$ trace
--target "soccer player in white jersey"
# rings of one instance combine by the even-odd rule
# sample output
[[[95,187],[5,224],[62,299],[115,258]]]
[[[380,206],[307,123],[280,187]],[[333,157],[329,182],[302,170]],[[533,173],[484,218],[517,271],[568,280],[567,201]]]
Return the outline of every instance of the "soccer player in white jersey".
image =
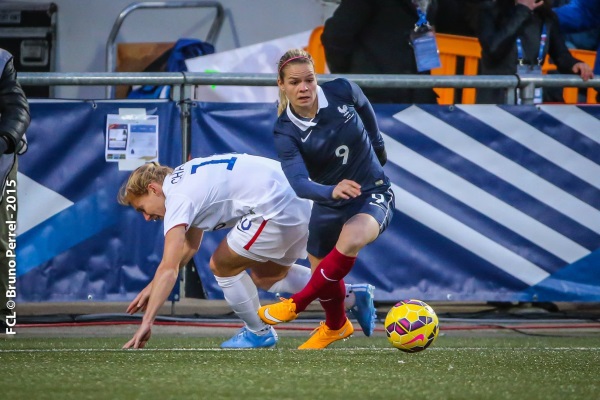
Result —
[[[130,205],[142,214],[147,221],[164,220],[165,239],[163,257],[152,281],[129,305],[127,313],[146,310],[141,325],[132,339],[125,344],[123,348],[143,348],[151,336],[151,327],[160,307],[166,300],[176,282],[179,268],[186,265],[199,248],[204,232],[232,228],[210,258],[210,267],[228,303],[246,325],[235,335],[220,346],[227,348],[257,348],[274,346],[278,339],[275,329],[261,321],[257,313],[260,306],[255,282],[263,289],[278,293],[285,292],[294,293],[302,288],[310,278],[310,269],[294,263],[300,258],[305,258],[311,202],[297,197],[291,188],[278,162],[271,159],[243,154],[222,154],[204,158],[196,158],[174,169],[153,163],[147,164],[135,170],[120,190],[118,198],[120,204]],[[247,268],[251,271],[252,277],[246,272]]]

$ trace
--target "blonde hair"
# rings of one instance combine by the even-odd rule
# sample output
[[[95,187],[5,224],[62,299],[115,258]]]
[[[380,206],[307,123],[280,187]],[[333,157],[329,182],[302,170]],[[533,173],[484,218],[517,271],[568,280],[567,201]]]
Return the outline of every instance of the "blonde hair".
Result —
[[[117,200],[119,204],[127,206],[131,205],[132,200],[148,193],[148,185],[152,182],[156,182],[162,184],[166,176],[172,173],[173,169],[166,166],[162,166],[156,162],[151,162],[139,167],[133,171],[126,182],[121,187],[117,196]]]
[[[310,64],[314,67],[314,61],[312,57],[309,53],[302,49],[290,49],[281,57],[277,65],[278,75],[278,80],[283,82],[285,76],[284,72],[287,65],[296,64]],[[279,92],[278,115],[280,115],[286,108],[288,104],[288,100],[284,92],[280,90]]]

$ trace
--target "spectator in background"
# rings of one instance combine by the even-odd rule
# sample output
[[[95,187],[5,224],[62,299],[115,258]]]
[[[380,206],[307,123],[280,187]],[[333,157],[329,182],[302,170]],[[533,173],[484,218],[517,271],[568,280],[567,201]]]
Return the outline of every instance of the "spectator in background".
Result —
[[[435,24],[435,29],[437,33],[474,37],[477,37],[477,24],[480,0],[444,0],[438,2]]]
[[[558,17],[559,24],[561,29],[564,33],[575,33],[595,29],[596,34],[595,37],[596,41],[595,45],[597,54],[600,52],[600,39],[597,33],[600,26],[600,0],[571,0],[568,4],[555,8],[554,11]],[[600,74],[600,59],[597,55],[593,70],[594,74]],[[600,90],[597,96],[597,100],[600,101]]]
[[[596,51],[600,42],[600,11],[600,2],[596,1],[586,2],[566,0],[553,0],[553,10],[558,16],[560,25],[566,41],[569,48]],[[568,7],[562,7],[567,5],[571,5]]]
[[[435,21],[435,27],[436,33],[462,36],[476,38],[479,6],[480,0],[443,0],[438,3],[437,13],[437,17]],[[464,75],[465,69],[465,57],[461,56],[456,56],[455,75]],[[461,88],[454,89],[454,103],[462,103],[463,89]]]
[[[435,21],[437,0],[342,0],[339,6],[325,23],[321,39],[324,46],[327,63],[331,73],[352,74],[418,74],[414,48],[411,42],[411,34],[415,32],[416,24],[421,24],[419,30],[429,29],[429,21]],[[437,96],[433,89],[377,88],[365,88],[364,92],[371,103],[437,103]],[[419,73],[429,74],[428,70]]]
[[[482,47],[481,68],[481,75],[541,74],[541,67],[546,55],[549,54],[556,65],[560,73],[574,73],[580,75],[585,81],[593,76],[591,69],[588,65],[576,59],[570,54],[558,25],[558,19],[552,11],[549,0],[498,0],[483,2],[480,9],[478,37]],[[490,103],[497,104],[506,102],[505,90],[500,89],[477,89],[477,103]]]
[[[30,124],[30,117],[28,101],[17,79],[17,74],[14,67],[12,55],[7,51],[0,48],[0,190],[0,328],[0,333],[9,333],[6,317],[13,314],[13,310],[9,309],[7,303],[7,293],[10,281],[9,270],[11,263],[16,263],[15,255],[16,251],[15,244],[16,224],[9,224],[8,221],[17,221],[17,191],[17,155],[25,152],[26,146],[25,132]],[[14,324],[14,320],[8,321],[8,325]],[[16,275],[16,265],[13,270]]]

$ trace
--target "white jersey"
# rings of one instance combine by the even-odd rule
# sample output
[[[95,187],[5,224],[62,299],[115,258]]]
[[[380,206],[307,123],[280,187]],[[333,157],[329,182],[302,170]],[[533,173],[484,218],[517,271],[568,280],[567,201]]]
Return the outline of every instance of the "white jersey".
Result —
[[[289,184],[278,162],[267,158],[243,154],[232,153],[193,159],[178,167],[163,181],[163,191],[166,197],[166,213],[164,219],[164,234],[177,225],[186,225],[186,230],[193,226],[207,232],[233,226],[244,217],[251,221],[259,217],[265,220],[276,219],[280,225],[287,225],[286,221],[291,210],[299,209],[293,205],[307,203],[307,200],[299,199]],[[297,216],[289,219],[289,224],[297,224]]]

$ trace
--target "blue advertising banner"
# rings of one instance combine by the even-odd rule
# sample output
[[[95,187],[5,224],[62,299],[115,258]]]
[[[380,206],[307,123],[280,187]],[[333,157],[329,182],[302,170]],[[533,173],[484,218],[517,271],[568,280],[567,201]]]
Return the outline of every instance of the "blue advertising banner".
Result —
[[[143,109],[147,115],[157,115],[159,119],[159,162],[169,165],[179,164],[181,160],[181,134],[178,109],[174,103],[163,101],[142,102],[46,101],[31,101],[32,122],[27,134],[29,145],[28,152],[19,158],[19,219],[17,263],[19,301],[67,301],[90,300],[122,301],[133,298],[151,279],[162,255],[163,234],[161,225],[148,223],[133,209],[119,205],[116,200],[118,190],[131,171],[120,171],[117,162],[105,162],[105,141],[107,114],[119,114],[119,109]]]
[[[389,160],[385,167],[396,195],[396,213],[387,231],[361,252],[347,282],[369,282],[377,286],[376,297],[380,302],[412,297],[425,300],[480,301],[600,301],[600,106],[499,106],[375,105],[375,109],[386,144]],[[129,301],[150,281],[162,255],[162,224],[145,222],[138,212],[116,203],[116,193],[130,171],[120,171],[116,162],[105,162],[106,115],[119,113],[119,108],[143,108],[147,114],[159,116],[159,162],[175,167],[181,163],[180,113],[175,103],[163,101],[139,102],[34,101],[31,105],[32,123],[28,133],[30,149],[19,161],[19,202],[30,206],[20,209],[17,252],[18,294],[20,301],[82,301],[86,300]],[[195,103],[192,109],[191,156],[196,157],[227,152],[244,152],[277,159],[272,139],[272,127],[276,118],[276,104],[246,103]],[[195,260],[205,291],[210,299],[224,298],[207,265],[211,254],[227,232],[207,232]]]
[[[386,232],[362,251],[347,281],[373,283],[377,288],[377,299],[390,301],[412,297],[430,300],[541,301],[600,301],[600,109],[596,107],[556,106],[494,106],[376,105],[375,110],[385,139],[389,160],[385,168],[396,195],[396,215]],[[244,152],[276,158],[270,131],[276,117],[275,104],[233,104],[199,103],[193,114],[192,157],[232,151]],[[224,235],[220,232],[207,235],[196,261],[206,290],[211,297],[220,298],[221,294],[206,266],[212,249]]]

